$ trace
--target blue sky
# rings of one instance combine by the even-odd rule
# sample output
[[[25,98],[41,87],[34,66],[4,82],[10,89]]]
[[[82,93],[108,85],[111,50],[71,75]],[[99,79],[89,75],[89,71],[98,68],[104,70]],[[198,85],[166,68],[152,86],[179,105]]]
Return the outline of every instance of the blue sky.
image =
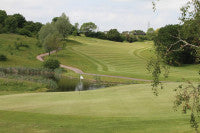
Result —
[[[180,16],[180,8],[187,0],[161,0],[157,5],[158,10],[154,13],[152,9],[152,0],[1,0],[0,9],[6,10],[8,14],[19,13],[23,14],[28,20],[38,21],[44,23],[50,22],[53,17],[60,16],[64,12],[70,18],[71,24],[77,22],[81,24],[85,22],[92,22],[96,23],[101,31],[106,31],[112,28],[116,28],[120,31],[127,31],[139,29],[146,31],[148,26],[149,21],[152,28],[156,29],[167,24],[172,24],[179,23],[178,17]]]

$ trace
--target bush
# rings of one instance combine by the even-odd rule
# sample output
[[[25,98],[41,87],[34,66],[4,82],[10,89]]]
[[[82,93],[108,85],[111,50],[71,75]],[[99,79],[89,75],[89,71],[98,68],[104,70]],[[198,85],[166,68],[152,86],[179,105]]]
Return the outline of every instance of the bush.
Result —
[[[24,29],[19,29],[18,32],[20,35],[27,35],[25,36],[31,37],[31,32],[26,29],[22,28]]]
[[[0,61],[7,61],[7,57],[5,55],[1,54],[0,57]]]
[[[52,59],[47,59],[45,62],[44,60],[43,67],[48,69],[55,70],[55,69],[60,67],[60,62],[58,60]]]

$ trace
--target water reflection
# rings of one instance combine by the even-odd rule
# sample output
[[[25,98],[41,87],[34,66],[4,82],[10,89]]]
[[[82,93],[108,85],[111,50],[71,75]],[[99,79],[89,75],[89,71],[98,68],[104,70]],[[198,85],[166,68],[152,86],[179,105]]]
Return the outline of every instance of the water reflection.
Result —
[[[81,81],[81,79],[71,78],[65,77],[61,77],[63,78],[59,79],[58,84],[58,89],[55,91],[62,91],[60,92],[69,91],[81,91],[90,90],[94,90],[107,87],[112,86],[114,85],[108,84],[107,84],[99,82],[90,81],[82,79]]]

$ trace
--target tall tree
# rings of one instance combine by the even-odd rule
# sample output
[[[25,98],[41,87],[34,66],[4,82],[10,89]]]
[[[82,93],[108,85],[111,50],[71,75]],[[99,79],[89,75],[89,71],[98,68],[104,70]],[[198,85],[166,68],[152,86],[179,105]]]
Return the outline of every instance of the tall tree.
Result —
[[[42,27],[39,32],[39,39],[41,44],[43,44],[45,39],[49,34],[53,33],[58,32],[54,25],[50,24],[52,23],[47,23],[46,25],[42,26]]]
[[[49,55],[51,54],[49,53],[53,50],[54,50],[58,51],[60,47],[61,43],[61,38],[59,33],[57,32],[52,33],[48,34],[48,35],[44,40],[44,41],[43,45],[47,53],[48,51]]]
[[[97,28],[98,27],[94,24],[96,23],[90,22],[86,23],[83,23],[80,29],[81,32],[83,33],[94,32]]]
[[[64,12],[57,20],[55,23],[55,26],[60,34],[62,35],[63,39],[65,39],[70,33],[72,29],[72,26],[69,20],[69,19],[65,14]]]

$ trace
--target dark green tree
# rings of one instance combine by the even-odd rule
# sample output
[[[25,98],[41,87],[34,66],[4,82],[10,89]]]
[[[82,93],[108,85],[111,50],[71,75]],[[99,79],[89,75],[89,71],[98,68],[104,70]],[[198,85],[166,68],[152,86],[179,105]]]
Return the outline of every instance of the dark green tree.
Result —
[[[117,29],[112,29],[110,30],[109,30],[107,34],[107,38],[112,41],[116,41],[121,42],[123,41],[121,35],[118,31]]]
[[[15,17],[17,21],[17,27],[19,28],[23,28],[26,21],[25,17],[23,15],[19,14],[14,14],[13,17]]]
[[[0,24],[4,25],[4,22],[7,17],[7,15],[6,11],[2,10],[0,10]]]
[[[15,33],[18,25],[17,20],[16,18],[12,16],[8,16],[5,20],[5,27],[7,31],[11,33]]]

